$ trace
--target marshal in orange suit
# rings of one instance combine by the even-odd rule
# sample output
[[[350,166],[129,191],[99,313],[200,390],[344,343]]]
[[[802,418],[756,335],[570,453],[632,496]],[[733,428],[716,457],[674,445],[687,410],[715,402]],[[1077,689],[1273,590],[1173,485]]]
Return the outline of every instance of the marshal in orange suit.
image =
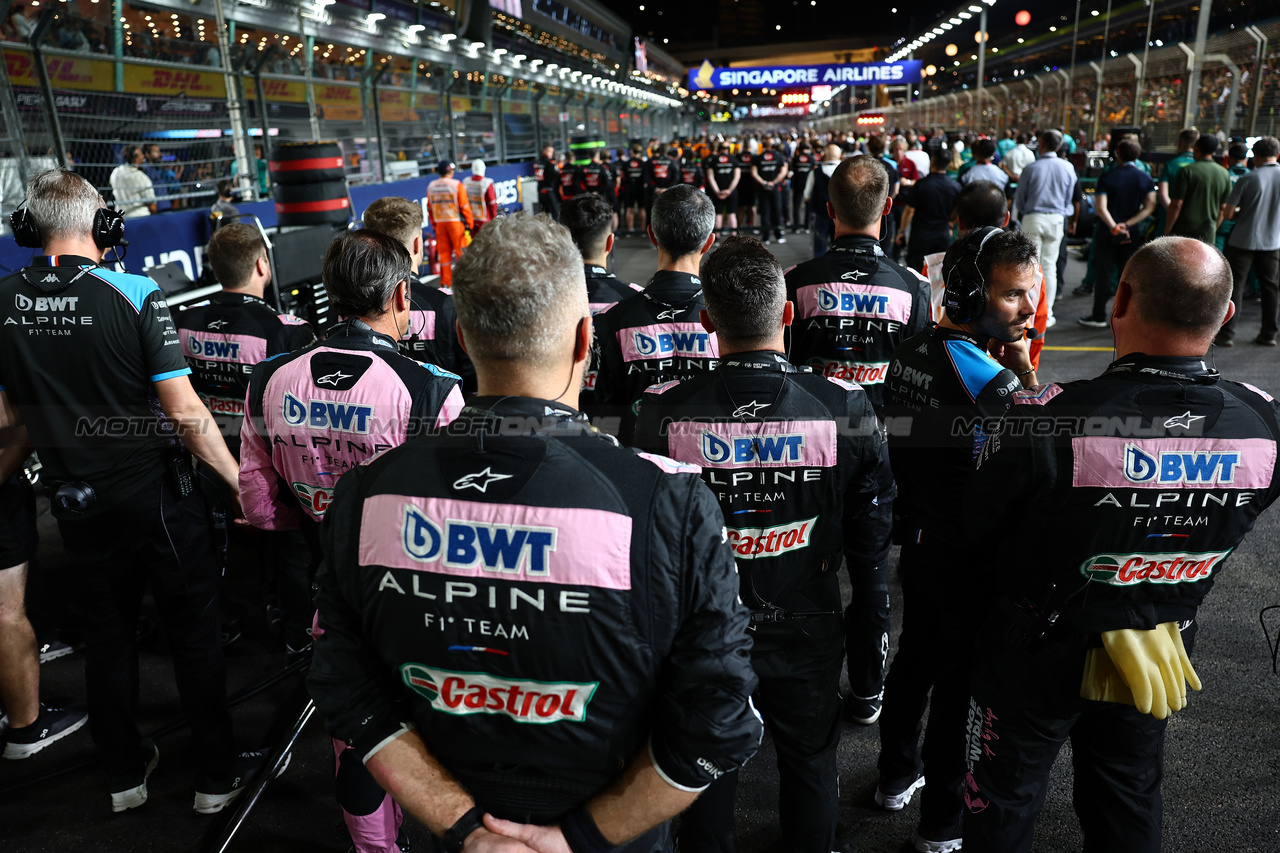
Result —
[[[460,254],[464,244],[465,233],[472,230],[473,221],[465,191],[461,182],[453,178],[455,166],[452,162],[445,160],[439,163],[437,170],[440,177],[428,184],[427,193],[429,222],[436,236],[441,272],[441,285],[447,287],[451,285],[453,260]]]

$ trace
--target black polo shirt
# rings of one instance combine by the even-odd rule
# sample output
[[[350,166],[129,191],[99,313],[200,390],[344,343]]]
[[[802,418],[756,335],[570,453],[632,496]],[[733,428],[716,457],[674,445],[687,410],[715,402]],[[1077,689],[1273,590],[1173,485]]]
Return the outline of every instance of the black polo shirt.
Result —
[[[1096,194],[1107,196],[1108,211],[1115,222],[1121,223],[1133,216],[1141,210],[1149,193],[1156,191],[1155,183],[1150,176],[1130,163],[1115,167],[1098,178],[1096,188]]]
[[[934,236],[951,231],[949,221],[953,213],[961,188],[959,183],[944,174],[935,172],[918,181],[909,191],[906,201],[914,210],[911,226],[913,230],[913,236]]]
[[[0,341],[0,385],[17,407],[51,481],[85,481],[98,494],[97,510],[104,509],[162,475],[169,454],[180,445],[154,394],[153,383],[190,374],[168,306],[159,286],[149,278],[107,270],[86,257],[66,256],[36,257],[30,266],[0,280],[0,306],[5,314]]]

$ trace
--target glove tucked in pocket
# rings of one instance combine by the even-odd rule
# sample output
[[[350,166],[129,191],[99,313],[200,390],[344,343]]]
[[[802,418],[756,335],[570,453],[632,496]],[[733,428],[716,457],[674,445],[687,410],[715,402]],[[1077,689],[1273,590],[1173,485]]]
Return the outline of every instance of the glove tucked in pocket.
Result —
[[[1176,622],[1161,623],[1152,631],[1125,629],[1101,633],[1103,648],[1091,649],[1087,652],[1080,694],[1083,698],[1134,705],[1141,713],[1149,713],[1160,720],[1187,705],[1187,684],[1199,691],[1202,685],[1189,660]]]

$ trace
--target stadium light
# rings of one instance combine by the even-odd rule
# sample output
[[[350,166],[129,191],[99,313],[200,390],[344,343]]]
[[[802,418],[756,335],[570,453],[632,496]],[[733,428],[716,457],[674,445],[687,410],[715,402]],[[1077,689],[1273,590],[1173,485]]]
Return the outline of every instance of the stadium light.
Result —
[[[887,62],[897,62],[933,39],[962,24],[995,5],[996,0],[981,0],[981,3],[966,3],[958,7],[950,13],[940,17],[937,23],[912,40],[905,43],[886,57]]]

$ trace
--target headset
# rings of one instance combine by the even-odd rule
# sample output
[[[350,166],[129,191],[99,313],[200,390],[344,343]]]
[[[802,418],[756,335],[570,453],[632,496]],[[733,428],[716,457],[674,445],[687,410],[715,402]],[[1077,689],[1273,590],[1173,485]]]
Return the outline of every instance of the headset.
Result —
[[[123,213],[103,205],[95,212],[92,228],[92,235],[95,245],[102,250],[127,244],[124,238],[125,225]],[[39,227],[27,207],[26,199],[10,215],[10,223],[17,246],[25,248],[42,248],[43,242]]]
[[[948,319],[957,324],[968,324],[980,317],[985,310],[987,302],[987,286],[979,266],[979,260],[984,247],[990,238],[1004,231],[1000,228],[988,226],[970,232],[964,239],[963,253],[953,266],[945,281],[944,304]]]

